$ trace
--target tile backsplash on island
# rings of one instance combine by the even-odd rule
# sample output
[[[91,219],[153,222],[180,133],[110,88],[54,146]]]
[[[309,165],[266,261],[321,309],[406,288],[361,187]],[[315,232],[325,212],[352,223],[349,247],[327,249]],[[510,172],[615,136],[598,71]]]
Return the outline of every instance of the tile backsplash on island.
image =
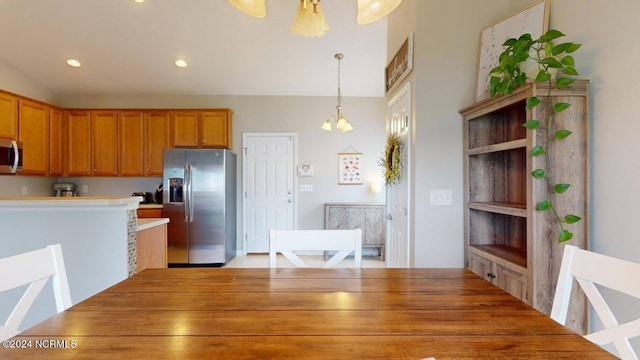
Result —
[[[70,183],[77,184],[78,196],[130,196],[132,192],[155,192],[156,186],[162,182],[162,177],[54,177],[30,176],[14,175],[4,175],[0,177],[0,196],[54,196],[53,184],[59,182]],[[86,184],[87,192],[81,192]]]

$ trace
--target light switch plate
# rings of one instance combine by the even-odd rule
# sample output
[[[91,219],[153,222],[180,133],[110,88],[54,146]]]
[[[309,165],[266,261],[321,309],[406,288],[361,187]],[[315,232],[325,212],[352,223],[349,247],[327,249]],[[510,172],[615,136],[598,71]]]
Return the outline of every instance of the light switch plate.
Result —
[[[312,192],[313,190],[313,185],[311,184],[300,184],[299,187],[299,191],[302,192]]]
[[[431,190],[430,193],[430,204],[433,205],[452,205],[452,190]]]

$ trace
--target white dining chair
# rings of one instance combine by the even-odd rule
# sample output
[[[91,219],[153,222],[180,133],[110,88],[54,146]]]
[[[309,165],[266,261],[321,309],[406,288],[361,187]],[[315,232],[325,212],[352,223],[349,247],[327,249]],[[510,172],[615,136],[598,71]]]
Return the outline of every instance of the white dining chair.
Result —
[[[283,255],[297,267],[314,267],[299,257],[296,251],[321,251],[325,252],[332,251],[337,251],[332,257],[322,264],[321,268],[332,268],[346,258],[350,253],[354,252],[354,267],[359,268],[362,266],[362,229],[346,230],[275,230],[271,229],[269,233],[270,250],[269,251],[269,263],[271,268],[276,268],[276,259],[278,251]]]
[[[599,254],[569,245],[565,245],[563,256],[551,313],[551,317],[561,324],[565,325],[569,307],[571,291],[574,279],[577,281],[603,325],[604,329],[585,335],[585,338],[598,345],[613,344],[621,359],[639,359],[629,342],[629,338],[640,335],[640,318],[619,324],[598,288],[603,287],[640,299],[640,282],[638,278],[640,271],[640,264]]]
[[[0,259],[0,293],[26,285],[29,285],[2,327],[0,325],[0,340],[5,340],[19,333],[18,329],[24,318],[46,283],[51,277],[54,293],[57,312],[61,312],[68,308],[72,305],[70,291],[65,269],[61,245],[55,244],[41,249]]]

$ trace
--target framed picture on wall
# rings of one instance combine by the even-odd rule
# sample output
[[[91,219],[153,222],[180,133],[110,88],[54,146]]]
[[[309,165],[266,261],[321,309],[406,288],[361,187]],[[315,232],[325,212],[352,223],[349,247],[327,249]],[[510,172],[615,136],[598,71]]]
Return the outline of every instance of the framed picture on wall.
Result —
[[[481,33],[481,42],[478,59],[478,67],[476,89],[476,102],[489,98],[489,92],[490,72],[494,67],[498,65],[498,59],[503,50],[502,44],[510,38],[516,38],[525,33],[530,33],[534,39],[544,34],[548,30],[549,16],[550,0],[543,0],[484,29]]]
[[[362,185],[362,171],[361,166],[363,153],[339,153],[339,185]]]

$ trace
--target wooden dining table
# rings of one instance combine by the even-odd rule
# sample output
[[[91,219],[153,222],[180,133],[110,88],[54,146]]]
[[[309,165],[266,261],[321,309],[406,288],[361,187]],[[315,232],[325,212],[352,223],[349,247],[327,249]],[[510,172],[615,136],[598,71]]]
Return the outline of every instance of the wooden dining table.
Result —
[[[312,269],[170,268],[145,270],[83,301],[12,338],[14,349],[4,345],[0,350],[0,359],[44,358],[49,359],[288,359],[421,359],[433,357],[439,360],[448,359],[607,359],[615,357],[526,304],[465,269],[391,269],[377,268],[355,269]]]

